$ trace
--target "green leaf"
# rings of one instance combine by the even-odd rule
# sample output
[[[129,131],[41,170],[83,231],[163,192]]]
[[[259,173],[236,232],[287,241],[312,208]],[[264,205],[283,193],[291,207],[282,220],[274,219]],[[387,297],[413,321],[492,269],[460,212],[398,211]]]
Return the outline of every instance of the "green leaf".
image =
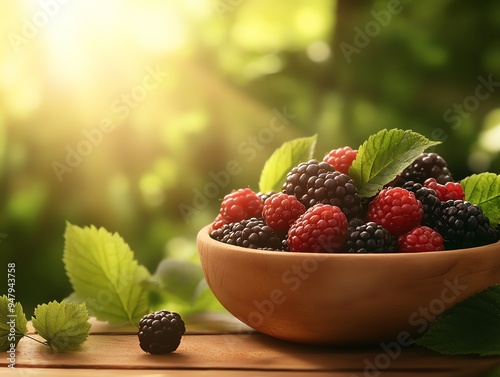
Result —
[[[111,234],[103,228],[97,229],[93,226],[81,228],[68,223],[65,232],[65,246],[63,259],[67,273],[77,298],[85,300],[89,312],[98,319],[120,324],[128,322],[136,326],[142,317],[149,312],[149,296],[148,291],[142,283],[151,277],[145,266],[139,265],[129,247],[118,234]]]
[[[204,279],[203,272],[200,265],[192,262],[176,259],[168,258],[161,261],[157,268],[155,275],[155,278],[159,280],[162,288],[169,294],[187,303],[192,304],[195,298],[195,293],[200,281]]]
[[[445,354],[456,355],[474,354],[479,355],[500,355],[500,285],[496,284],[455,305],[446,311],[433,322],[426,333],[414,343]]]
[[[45,339],[50,347],[60,352],[63,352],[76,349],[87,339],[91,325],[88,321],[89,317],[85,303],[78,304],[70,302],[61,302],[53,301],[47,304],[38,305],[35,309],[32,319],[33,326],[39,335]]]
[[[385,185],[390,182],[402,171],[408,166],[426,149],[432,146],[439,144],[440,142],[431,141],[420,134],[409,130],[392,129],[390,130],[383,130],[371,136],[359,147],[357,156],[349,170],[349,175],[354,181],[358,189],[359,194],[364,197],[370,197],[376,195],[379,190]]]
[[[480,174],[475,174],[463,179],[460,183],[463,188],[465,194],[466,200],[481,207],[485,215],[489,218],[491,226],[494,227],[500,223],[500,175],[492,173],[482,173]]]
[[[282,185],[285,180],[287,174],[293,167],[297,166],[300,162],[304,162],[312,158],[317,138],[317,134],[310,137],[299,138],[283,143],[283,145],[274,151],[274,152],[266,162],[260,176],[259,185],[259,190],[264,193],[271,191],[277,192],[281,191]]]
[[[18,302],[14,302],[14,299],[10,299],[4,295],[0,297],[0,352],[5,352],[16,348],[19,341],[28,331],[26,317],[23,311],[22,305]]]

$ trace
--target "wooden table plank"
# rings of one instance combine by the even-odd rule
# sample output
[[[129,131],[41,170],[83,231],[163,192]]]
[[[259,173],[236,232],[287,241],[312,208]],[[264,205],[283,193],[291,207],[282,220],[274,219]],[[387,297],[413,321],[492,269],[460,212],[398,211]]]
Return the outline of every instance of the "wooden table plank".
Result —
[[[344,349],[325,347],[300,345],[275,339],[259,333],[246,334],[185,335],[177,351],[167,355],[148,355],[139,348],[137,335],[91,335],[79,351],[59,354],[51,352],[47,347],[24,338],[16,351],[16,367],[83,368],[117,369],[194,370],[208,369],[223,370],[346,372],[361,375],[366,371],[375,375],[377,371],[389,370],[395,372],[422,372],[426,371],[443,372],[457,372],[461,370],[488,370],[500,364],[500,358],[454,357],[447,357],[419,348],[409,348],[393,359],[380,349]],[[0,364],[5,367],[8,362],[4,357]]]

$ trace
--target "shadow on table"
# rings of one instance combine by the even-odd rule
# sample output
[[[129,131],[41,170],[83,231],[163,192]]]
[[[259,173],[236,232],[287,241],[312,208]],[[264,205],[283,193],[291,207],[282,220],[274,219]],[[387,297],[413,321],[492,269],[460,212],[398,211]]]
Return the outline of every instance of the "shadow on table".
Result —
[[[402,348],[390,343],[372,347],[347,347],[308,345],[299,344],[278,339],[260,333],[247,340],[256,343],[254,347],[259,347],[259,342],[261,349],[272,349],[301,360],[299,362],[308,364],[312,370],[338,372],[344,372],[346,377],[376,377],[381,376],[400,377],[415,377],[419,376],[434,377],[492,377],[500,376],[500,374],[491,374],[496,367],[500,368],[500,357],[448,356],[439,354],[433,351],[413,346]]]

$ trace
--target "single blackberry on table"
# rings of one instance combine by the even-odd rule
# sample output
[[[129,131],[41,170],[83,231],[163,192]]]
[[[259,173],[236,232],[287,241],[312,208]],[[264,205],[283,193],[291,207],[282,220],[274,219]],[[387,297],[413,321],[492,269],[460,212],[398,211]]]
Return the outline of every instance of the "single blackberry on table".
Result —
[[[348,219],[363,216],[363,208],[361,204],[361,198],[352,179],[347,175],[334,170],[333,166],[326,162],[319,162],[316,160],[309,160],[308,162],[300,164],[289,172],[283,185],[282,191],[287,194],[296,196],[299,200],[306,208],[310,208],[315,205],[320,203],[339,207],[344,213]]]
[[[422,205],[413,192],[407,190],[400,187],[383,188],[369,204],[368,212],[366,217],[367,221],[374,222],[385,227],[393,236],[398,236],[421,224],[423,213]]]
[[[357,156],[358,150],[354,150],[348,146],[344,146],[346,147],[339,148],[332,150],[324,156],[323,161],[330,163],[335,169],[335,170],[345,174],[347,174],[350,167]]]
[[[394,184],[396,186],[402,186],[405,182],[412,181],[423,184],[427,178],[435,178],[438,183],[443,184],[453,181],[452,177],[445,160],[441,156],[436,153],[422,153],[415,161],[404,170]]]
[[[457,249],[481,246],[498,241],[498,234],[490,225],[489,218],[484,215],[480,207],[467,201],[459,200],[450,200],[442,203],[442,215],[436,223],[435,229],[442,235],[446,249]]]
[[[146,315],[140,320],[138,336],[141,348],[146,352],[153,354],[165,354],[175,351],[178,347],[185,330],[185,324],[181,317],[178,313],[172,312],[165,310],[160,310]]]
[[[404,253],[413,252],[422,252],[439,251],[444,250],[444,241],[442,236],[437,231],[426,226],[419,226],[404,234],[399,237],[398,240],[399,251]]]
[[[281,250],[281,240],[265,222],[263,218],[250,218],[238,222],[226,224],[221,229],[211,230],[210,237],[221,242],[229,244],[253,249],[266,248],[276,250]]]
[[[365,224],[358,226],[349,234],[346,245],[346,251],[349,253],[390,253],[398,251],[396,238],[393,237],[384,227],[373,222],[369,222]]]
[[[347,238],[348,222],[346,217],[339,207],[319,203],[310,208],[295,221],[290,228],[287,237],[287,243],[291,252],[306,252],[329,253],[339,252],[343,250]]]
[[[403,184],[402,188],[407,190],[413,192],[417,199],[422,203],[423,215],[421,222],[421,225],[428,226],[434,228],[436,222],[441,215],[441,201],[434,190],[430,188],[424,186],[420,183],[416,183],[412,181],[409,181]]]
[[[294,195],[290,195],[283,193],[277,193],[270,196],[264,204],[262,216],[268,225],[272,228],[275,233],[281,237],[285,236],[292,223],[302,214],[306,211],[305,207]]]
[[[223,198],[219,212],[223,219],[229,223],[236,222],[254,217],[261,217],[263,205],[264,204],[262,200],[255,192],[248,188],[242,188],[228,194]]]

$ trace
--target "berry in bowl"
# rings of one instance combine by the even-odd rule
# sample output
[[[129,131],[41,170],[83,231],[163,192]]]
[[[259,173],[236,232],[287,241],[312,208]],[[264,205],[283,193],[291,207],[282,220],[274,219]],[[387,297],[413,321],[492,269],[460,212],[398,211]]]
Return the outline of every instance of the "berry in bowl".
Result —
[[[277,338],[308,344],[369,344],[395,340],[405,343],[422,334],[441,313],[474,294],[500,282],[500,246],[496,225],[499,221],[497,211],[499,193],[478,191],[482,188],[500,186],[500,178],[494,173],[481,173],[455,183],[442,157],[435,153],[424,153],[424,149],[436,144],[411,131],[385,130],[369,138],[359,149],[341,148],[328,153],[322,161],[307,158],[305,162],[296,161],[281,174],[275,162],[292,149],[303,147],[303,141],[284,145],[267,161],[259,184],[265,194],[245,188],[234,191],[224,197],[219,213],[213,223],[200,230],[197,240],[200,259],[207,283],[221,304],[238,319],[256,330]],[[286,177],[279,190],[268,191],[265,181],[278,182],[265,176],[269,170]]]

